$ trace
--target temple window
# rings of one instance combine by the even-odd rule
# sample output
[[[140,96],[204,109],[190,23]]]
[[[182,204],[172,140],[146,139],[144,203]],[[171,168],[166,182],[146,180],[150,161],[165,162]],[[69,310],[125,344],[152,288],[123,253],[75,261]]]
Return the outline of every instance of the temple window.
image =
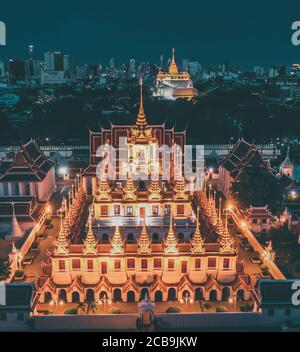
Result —
[[[262,224],[267,224],[267,220],[268,219],[264,218],[261,220]]]
[[[174,259],[168,259],[168,270],[174,270],[175,266]]]
[[[117,270],[121,270],[121,261],[118,259],[117,258],[114,262],[114,269]]]
[[[195,270],[200,270],[201,268],[201,259],[200,258],[196,258],[195,261]]]
[[[162,265],[162,261],[161,258],[154,258],[154,269],[161,269]]]
[[[181,266],[181,272],[183,273],[187,273],[187,261],[182,261]]]
[[[223,269],[229,269],[230,267],[230,259],[228,258],[224,258],[223,263]]]
[[[120,205],[115,205],[114,208],[114,214],[116,215],[120,215],[120,208],[121,210]]]
[[[102,234],[102,243],[108,243],[109,241],[109,237],[107,233],[103,233],[105,234]]]
[[[254,218],[253,220],[252,218],[252,224],[257,224],[258,223],[258,219]]]
[[[152,237],[152,241],[155,243],[159,242],[159,234],[157,233],[153,233]]]
[[[170,215],[171,211],[171,206],[169,205],[165,205],[165,210],[164,208],[165,215]]]
[[[59,260],[59,271],[65,271],[65,261],[63,260]]]
[[[127,242],[129,243],[133,243],[134,241],[134,235],[132,233],[128,233],[127,236]]]
[[[155,216],[159,214],[159,209],[158,205],[154,205],[152,208],[152,214]]]
[[[107,274],[107,262],[102,262],[101,265],[101,273],[103,274]]]
[[[148,268],[148,260],[146,259],[141,259],[141,270],[147,270]]]
[[[127,259],[127,269],[135,269],[135,260],[134,258],[131,258]]]
[[[24,195],[30,195],[30,183],[29,182],[25,182],[24,185]]]
[[[105,206],[101,206],[101,216],[108,216],[108,207],[106,204]]]
[[[80,270],[81,266],[80,259],[73,259],[72,262],[72,269],[75,270]]]
[[[93,271],[93,260],[92,259],[88,259],[87,262],[87,270],[89,271]]]
[[[216,258],[208,258],[208,268],[211,269],[215,269],[216,267]]]
[[[133,210],[132,206],[127,206],[127,216],[132,216],[133,214]]]
[[[9,194],[9,192],[8,183],[3,183],[3,196],[8,196]]]
[[[184,215],[184,205],[180,204],[181,205],[177,205],[177,215]]]

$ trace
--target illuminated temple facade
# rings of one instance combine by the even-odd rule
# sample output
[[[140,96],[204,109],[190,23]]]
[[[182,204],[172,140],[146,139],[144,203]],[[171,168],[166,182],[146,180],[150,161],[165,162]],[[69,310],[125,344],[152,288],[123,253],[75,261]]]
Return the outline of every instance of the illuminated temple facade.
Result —
[[[187,185],[183,176],[174,177],[173,171],[169,181],[161,181],[161,160],[148,160],[149,156],[142,148],[152,146],[158,146],[163,143],[171,145],[176,142],[183,146],[185,142],[185,132],[177,132],[162,125],[155,126],[149,125],[144,112],[141,87],[141,102],[136,124],[132,126],[119,126],[111,125],[111,129],[91,134],[91,157],[90,164],[71,193],[68,201],[63,202],[61,226],[49,257],[49,263],[45,263],[45,277],[40,283],[41,302],[46,302],[54,298],[75,302],[87,300],[99,300],[105,297],[115,301],[133,302],[138,301],[147,294],[150,299],[156,301],[176,300],[188,296],[193,299],[220,300],[236,295],[246,299],[249,294],[249,284],[247,276],[237,272],[237,250],[227,227],[227,222],[213,193],[205,188],[197,192],[187,190]],[[110,180],[104,171],[98,179],[96,175],[97,162],[103,159],[96,156],[96,150],[100,145],[117,144],[116,136],[127,136],[130,169],[125,180]],[[149,173],[153,166],[158,171],[158,179],[134,180],[137,164],[136,158],[141,159],[145,172]],[[74,237],[74,228],[83,216],[85,206],[88,211],[88,219],[82,236],[78,238]],[[118,173],[122,175],[122,166],[119,166]],[[146,153],[142,159],[141,153]]]
[[[193,83],[192,79],[190,75],[187,71],[180,72],[175,61],[174,49],[173,48],[172,56],[172,60],[170,64],[167,72],[159,71],[156,78],[156,85],[155,89],[154,96],[160,97],[165,99],[174,100],[180,98],[192,99],[198,95],[198,90],[193,87]]]

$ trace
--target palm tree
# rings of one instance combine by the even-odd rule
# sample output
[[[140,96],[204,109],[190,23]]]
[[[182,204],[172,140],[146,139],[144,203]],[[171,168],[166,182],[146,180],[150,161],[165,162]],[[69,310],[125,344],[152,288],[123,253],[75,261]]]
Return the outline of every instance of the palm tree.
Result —
[[[81,313],[85,313],[86,303],[82,302],[80,302],[80,304],[79,302],[77,306],[78,312],[80,309]]]
[[[95,313],[97,308],[97,306],[95,302],[96,301],[89,301],[91,302],[87,302],[87,314],[89,314],[89,312]]]

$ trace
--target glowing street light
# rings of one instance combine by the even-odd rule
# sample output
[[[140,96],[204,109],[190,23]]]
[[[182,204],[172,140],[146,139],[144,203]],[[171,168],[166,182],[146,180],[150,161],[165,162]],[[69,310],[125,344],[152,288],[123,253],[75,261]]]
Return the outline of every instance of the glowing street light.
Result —
[[[189,293],[185,293],[185,295],[183,295],[182,299],[178,300],[180,301],[178,302],[182,304],[185,303],[185,309],[187,313],[188,307],[188,303],[192,304],[195,301],[190,297]]]

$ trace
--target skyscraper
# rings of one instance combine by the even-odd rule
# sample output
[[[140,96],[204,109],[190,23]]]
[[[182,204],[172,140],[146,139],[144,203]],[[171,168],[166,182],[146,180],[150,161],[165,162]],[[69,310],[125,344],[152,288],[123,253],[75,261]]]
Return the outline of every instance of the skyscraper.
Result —
[[[47,52],[44,54],[45,62],[45,67],[46,71],[63,71],[64,69],[64,65],[63,52],[61,51],[55,51],[53,52]]]

